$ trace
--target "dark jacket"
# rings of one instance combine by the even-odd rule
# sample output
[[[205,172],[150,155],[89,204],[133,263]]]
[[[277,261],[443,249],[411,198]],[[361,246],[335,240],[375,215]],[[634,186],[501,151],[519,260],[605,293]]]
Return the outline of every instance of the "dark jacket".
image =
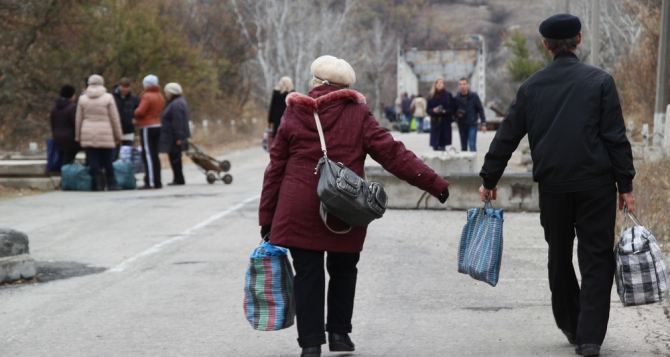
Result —
[[[443,90],[435,93],[428,101],[427,110],[428,108],[428,115],[430,116],[433,123],[440,122],[446,119],[447,122],[452,123],[452,116],[456,109],[456,104],[450,92]],[[441,111],[436,109],[441,106]]]
[[[134,94],[130,93],[126,96],[122,96],[117,85],[114,89],[112,94],[113,94],[119,113],[121,121],[123,134],[129,134],[135,132],[135,128],[133,123],[134,113],[139,104],[139,97],[135,96]]]
[[[571,54],[558,55],[554,62],[528,79],[520,88],[507,116],[499,128],[487,154],[480,174],[484,180],[484,186],[490,189],[496,186],[513,152],[524,135],[528,134],[533,162],[533,174],[542,191],[555,193],[586,191],[616,182],[620,193],[632,192],[632,181],[635,175],[631,147],[627,137],[617,90],[613,78],[601,69],[580,63],[577,57]]]
[[[51,112],[50,119],[53,139],[57,150],[64,151],[74,151],[79,150],[79,145],[75,139],[76,115],[76,103],[66,98],[59,98]]]
[[[272,95],[269,112],[268,119],[268,123],[273,124],[273,133],[275,136],[280,125],[282,117],[285,111],[286,107],[286,98],[289,93],[282,93],[277,90],[274,90]]]
[[[454,97],[456,105],[456,110],[454,116],[459,125],[466,125],[470,126],[478,124],[478,119],[480,119],[482,124],[486,122],[485,112],[480,99],[476,92],[469,91],[466,95],[462,95],[459,91]]]
[[[370,112],[363,96],[356,91],[321,85],[311,90],[309,96],[293,93],[287,97],[288,106],[270,152],[270,162],[265,172],[259,211],[259,225],[271,227],[270,239],[273,244],[316,251],[357,252],[362,250],[367,227],[354,227],[350,233],[342,235],[331,233],[322,222],[319,213],[320,201],[316,192],[319,176],[314,174],[315,166],[322,155],[319,138],[313,114],[316,109],[322,122],[329,158],[342,163],[360,175],[364,176],[364,162],[368,154],[388,171],[437,197],[447,188],[448,183],[420,160],[399,141],[395,141],[392,135],[382,128]],[[342,222],[331,216],[328,221],[334,229],[342,229]]]
[[[167,103],[161,115],[161,132],[159,146],[159,152],[169,153],[178,148],[176,145],[177,140],[181,141],[181,149],[186,150],[188,147],[187,140],[190,136],[188,108],[187,102],[183,96],[177,96]]]

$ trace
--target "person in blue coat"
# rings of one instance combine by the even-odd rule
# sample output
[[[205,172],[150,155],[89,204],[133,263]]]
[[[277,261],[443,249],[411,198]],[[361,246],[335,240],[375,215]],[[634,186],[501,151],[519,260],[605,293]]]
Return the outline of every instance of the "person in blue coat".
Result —
[[[428,102],[428,113],[431,118],[430,145],[435,151],[445,151],[446,147],[452,145],[452,133],[451,126],[453,119],[453,115],[455,108],[455,103],[451,94],[446,90],[443,78],[438,78],[434,83],[431,92],[431,96]]]

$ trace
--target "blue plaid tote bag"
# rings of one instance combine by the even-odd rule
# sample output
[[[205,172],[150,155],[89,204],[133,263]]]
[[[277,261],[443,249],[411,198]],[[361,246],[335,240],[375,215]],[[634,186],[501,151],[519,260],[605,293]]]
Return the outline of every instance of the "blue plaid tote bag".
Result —
[[[487,283],[495,287],[498,281],[501,263],[503,244],[503,209],[494,209],[490,201],[485,203],[484,208],[472,208],[467,211],[467,222],[463,229],[460,241],[458,261],[458,271],[464,274],[468,274],[473,278]]]
[[[617,292],[624,306],[633,306],[654,303],[663,300],[668,291],[668,279],[666,267],[664,263],[661,251],[653,234],[641,224],[636,217],[625,208],[625,226],[618,244],[615,248],[616,264],[615,277],[616,275]]]
[[[288,250],[284,248],[264,242],[252,252],[249,265],[246,274],[245,285],[244,310],[247,319],[254,329],[264,331],[273,331],[287,328],[293,325],[295,314],[295,306],[293,288],[293,272],[288,257]]]

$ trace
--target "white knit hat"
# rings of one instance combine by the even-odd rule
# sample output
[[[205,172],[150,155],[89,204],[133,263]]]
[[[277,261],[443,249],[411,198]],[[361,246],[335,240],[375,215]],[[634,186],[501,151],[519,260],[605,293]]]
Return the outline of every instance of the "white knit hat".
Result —
[[[314,78],[318,79],[326,84],[330,84],[344,86],[349,86],[355,83],[356,79],[356,75],[354,70],[350,64],[346,61],[329,55],[325,55],[317,58],[311,65],[311,72]]]
[[[168,94],[175,96],[182,95],[183,93],[182,88],[179,83],[172,82],[167,84],[164,88],[165,93]]]
[[[95,74],[94,74],[90,76],[89,77],[87,82],[89,86],[92,85],[104,85],[104,79],[101,75]]]
[[[159,84],[159,80],[157,76],[152,74],[150,74],[143,78],[143,84],[144,88],[148,88],[152,87],[160,85]]]

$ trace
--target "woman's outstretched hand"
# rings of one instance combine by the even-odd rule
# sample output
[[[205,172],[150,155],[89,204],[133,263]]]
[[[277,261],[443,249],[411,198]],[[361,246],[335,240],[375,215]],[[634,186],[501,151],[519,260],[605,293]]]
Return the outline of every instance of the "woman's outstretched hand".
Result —
[[[482,202],[492,201],[497,199],[497,188],[492,189],[488,189],[483,186],[481,186],[479,190],[480,194],[480,198]]]

